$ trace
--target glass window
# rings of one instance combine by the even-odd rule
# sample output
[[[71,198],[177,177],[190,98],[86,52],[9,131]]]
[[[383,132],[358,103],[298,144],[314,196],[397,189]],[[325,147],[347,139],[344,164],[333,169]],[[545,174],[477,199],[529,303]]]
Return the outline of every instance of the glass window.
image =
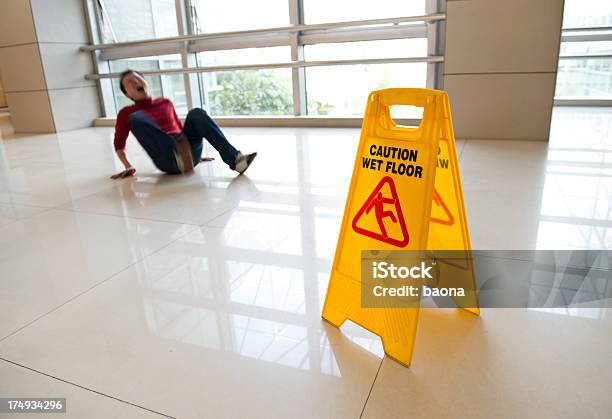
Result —
[[[216,0],[191,0],[194,29],[196,33],[209,33],[245,30],[289,26],[289,17],[288,0],[226,0],[222,1]]]
[[[186,115],[188,111],[187,106],[187,100],[183,74],[176,74],[172,75],[161,75],[162,91],[162,95],[172,101],[178,115]],[[182,62],[179,54],[160,57],[160,65],[161,69],[167,69],[182,68]]]
[[[173,101],[176,110],[179,115],[183,115],[187,113],[187,108],[185,88],[182,74],[176,75],[164,75],[144,76],[151,88],[152,97],[159,97],[163,96]],[[114,60],[110,62],[110,68],[112,73],[118,73],[130,69],[141,71],[175,68],[182,67],[179,54],[160,57],[144,57],[129,59]],[[113,79],[112,82],[115,103],[117,111],[124,107],[134,103],[121,92],[118,79]]]
[[[246,115],[292,115],[293,111],[291,69],[274,69],[272,70],[252,70],[210,73],[203,73],[202,77],[205,101],[208,105],[212,115],[219,116]]]
[[[426,86],[426,63],[421,63],[395,64],[358,65],[326,67],[312,67],[306,69],[307,102],[308,114],[313,115],[354,116],[363,116],[367,97],[371,91],[391,87],[413,87],[422,88]],[[409,118],[416,115],[401,113],[392,116]],[[401,109],[411,109],[407,107]]]
[[[598,27],[612,26],[612,2],[609,0],[565,0],[563,22],[563,28]]]
[[[339,21],[364,20],[383,18],[424,15],[425,13],[425,0],[397,1],[399,0],[379,0],[375,1],[367,0],[304,0],[304,7],[305,23],[309,24],[322,23],[327,23]]]
[[[612,59],[561,59],[558,66],[557,81],[555,96],[558,99],[612,99]],[[591,0],[587,2],[580,0],[565,0],[563,28],[572,28],[608,27],[612,26],[612,3],[608,0]],[[583,41],[581,42],[562,42],[559,55],[612,55],[612,41]],[[571,32],[576,35],[610,34],[612,31],[580,31],[582,32]]]
[[[250,70],[207,73],[201,74],[204,101],[208,104],[211,115],[293,115],[292,81],[290,68],[280,69]],[[290,61],[290,47],[270,47],[220,51],[210,51],[198,53],[198,59],[199,65],[233,65],[255,63],[269,63]]]
[[[359,59],[389,58],[396,57],[420,57],[427,56],[427,38],[414,38],[410,39],[384,40],[321,44],[309,45],[305,46],[305,56],[308,61],[322,60]]]
[[[290,46],[280,46],[278,47],[250,48],[229,50],[213,51],[207,51],[199,53],[198,58],[200,65],[232,65],[262,63],[277,63],[290,61]]]
[[[560,59],[557,76],[556,99],[612,99],[612,59]],[[583,42],[565,42],[561,44],[560,55],[596,55],[607,54],[612,55],[612,41],[587,41]]]
[[[357,65],[306,68],[307,109],[309,115],[354,116],[363,116],[367,97],[372,90],[393,87],[426,87],[426,77],[427,67],[426,63]],[[305,46],[305,55],[307,60],[350,59],[418,56],[426,55],[427,39],[401,39],[344,43],[311,45]],[[401,107],[394,111],[393,117],[404,118],[421,117],[415,113],[415,109]]]
[[[372,90],[390,87],[425,87],[427,63],[408,63],[315,67],[305,69],[307,113],[311,115],[362,116],[367,95]],[[213,115],[293,115],[292,69],[288,68],[279,69],[237,70],[198,74],[196,78],[203,102]],[[122,42],[179,35],[178,30],[175,0],[96,0],[104,42]],[[289,0],[227,0],[223,2],[208,0],[181,0],[188,4],[195,33],[224,32],[285,26],[289,25]],[[421,15],[425,14],[426,0],[403,1],[381,0],[374,2],[363,0],[303,0],[306,24],[352,20]],[[309,61],[324,60],[427,56],[427,39],[421,38],[305,45],[305,59]],[[200,66],[291,62],[291,50],[289,46],[255,48],[198,52],[194,64]],[[187,113],[187,98],[184,74],[147,76],[154,96],[164,96],[172,100],[179,114]],[[111,72],[120,72],[128,68],[139,70],[169,69],[182,67],[180,54],[155,57],[143,57],[110,61]],[[118,109],[131,103],[120,91],[117,80],[113,80],[114,101]],[[413,112],[399,112],[394,117],[414,117]],[[596,71],[609,71],[605,64],[598,64]],[[604,86],[599,80],[597,86]]]
[[[612,54],[612,41],[586,41],[584,42],[564,42],[561,44],[560,55],[591,55]]]
[[[581,59],[577,60],[560,60],[559,65],[557,78],[556,95],[556,99],[612,99],[612,71],[611,64],[612,60],[608,59],[594,59],[584,60]]]
[[[121,0],[99,0],[99,4],[102,10],[99,16],[103,41],[105,43],[123,42],[146,39],[174,36],[178,35],[175,0],[133,0],[129,1]]]

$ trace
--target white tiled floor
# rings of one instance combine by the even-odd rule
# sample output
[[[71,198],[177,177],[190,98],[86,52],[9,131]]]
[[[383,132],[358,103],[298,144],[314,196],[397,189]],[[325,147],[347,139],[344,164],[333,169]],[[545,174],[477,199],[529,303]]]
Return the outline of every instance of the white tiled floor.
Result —
[[[422,310],[413,364],[409,370],[384,357],[377,337],[349,323],[340,332],[319,319],[360,131],[348,129],[226,129],[228,135],[239,148],[261,153],[246,176],[237,177],[217,159],[187,176],[165,176],[155,170],[135,141],[129,141],[128,153],[139,170],[136,178],[112,182],[107,176],[120,169],[111,146],[112,129],[95,128],[50,135],[14,136],[5,116],[0,116],[0,331],[0,396],[67,397],[68,417],[259,417],[263,418],[454,417],[610,417],[612,378],[612,314],[605,308],[585,318],[521,309],[484,309],[480,319],[456,310]],[[460,162],[473,247],[477,249],[612,248],[612,109],[556,108],[550,144],[510,141],[459,141]]]

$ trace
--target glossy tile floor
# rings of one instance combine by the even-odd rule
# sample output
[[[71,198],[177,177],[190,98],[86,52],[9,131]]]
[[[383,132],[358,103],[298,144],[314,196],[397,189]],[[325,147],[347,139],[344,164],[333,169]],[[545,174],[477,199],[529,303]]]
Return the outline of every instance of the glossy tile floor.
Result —
[[[372,418],[611,417],[612,364],[612,313],[608,310],[541,311],[517,309],[488,309],[478,318],[457,310],[422,310],[413,365],[409,370],[384,357],[378,338],[350,323],[338,330],[321,321],[320,317],[359,133],[358,129],[227,129],[228,137],[244,151],[259,150],[259,156],[246,176],[237,177],[217,159],[187,176],[167,176],[156,172],[134,139],[129,141],[128,154],[138,169],[138,177],[114,182],[107,177],[120,168],[112,153],[111,128],[92,128],[58,134],[22,136],[13,134],[6,114],[0,118],[0,397],[67,397],[68,417],[295,418]],[[610,249],[612,245],[612,109],[559,108],[555,110],[550,144],[512,141],[458,141],[458,148],[474,249]]]

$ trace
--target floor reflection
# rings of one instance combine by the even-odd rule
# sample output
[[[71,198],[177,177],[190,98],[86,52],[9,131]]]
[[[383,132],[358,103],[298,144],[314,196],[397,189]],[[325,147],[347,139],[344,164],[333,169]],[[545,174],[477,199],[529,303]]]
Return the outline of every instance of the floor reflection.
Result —
[[[612,249],[612,111],[608,108],[555,108],[553,115],[550,143],[548,153],[546,174],[537,239],[537,249]]]
[[[313,370],[328,375],[341,376],[341,372],[320,315],[333,258],[344,205],[345,185],[337,178],[310,174],[319,172],[319,162],[306,158],[327,138],[311,134],[298,134],[283,140],[294,145],[297,165],[279,181],[269,181],[258,172],[253,173],[251,183],[260,192],[249,199],[240,194],[232,209],[209,221],[201,231],[192,232],[162,252],[163,256],[149,258],[139,266],[139,276],[143,290],[143,306],[150,331],[158,336],[215,350],[228,351],[246,357],[303,370]],[[362,329],[348,323],[343,329],[344,336],[359,346],[382,357],[383,353],[379,338]],[[213,172],[208,175],[214,179],[222,174]]]
[[[547,159],[547,167],[537,237],[536,249],[612,249],[612,110],[608,108],[586,108],[556,107],[553,113],[550,142]],[[598,319],[604,319],[608,308],[587,308],[578,306],[566,308],[532,309],[551,313]],[[589,285],[584,283],[585,288]]]

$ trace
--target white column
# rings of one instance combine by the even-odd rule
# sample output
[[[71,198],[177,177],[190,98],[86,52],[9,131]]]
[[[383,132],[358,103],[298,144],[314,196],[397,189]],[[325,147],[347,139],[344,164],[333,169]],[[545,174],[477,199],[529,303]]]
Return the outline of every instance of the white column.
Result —
[[[548,141],[556,77],[564,0],[524,0],[502,1],[478,0],[448,0],[447,5],[446,42],[444,80],[444,87],[449,93],[453,114],[454,127],[459,138],[478,139],[514,139]]]
[[[80,0],[10,0],[0,2],[0,73],[5,84],[7,100],[15,132],[56,132],[89,126],[100,114],[97,89],[95,83],[84,79],[84,75],[93,72],[91,54],[79,51],[79,47],[89,43],[83,4]]]

